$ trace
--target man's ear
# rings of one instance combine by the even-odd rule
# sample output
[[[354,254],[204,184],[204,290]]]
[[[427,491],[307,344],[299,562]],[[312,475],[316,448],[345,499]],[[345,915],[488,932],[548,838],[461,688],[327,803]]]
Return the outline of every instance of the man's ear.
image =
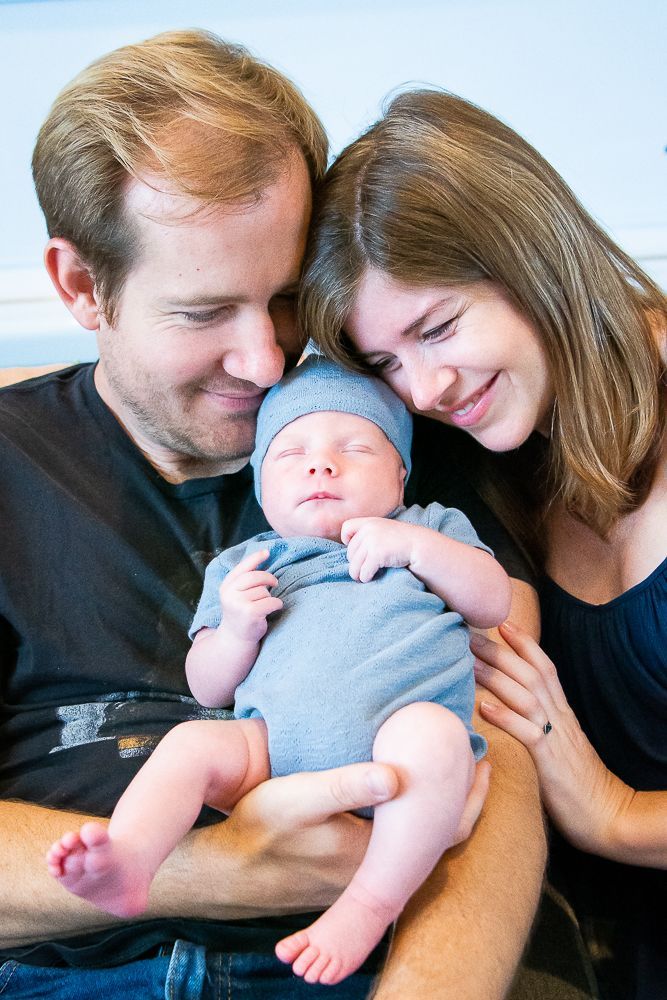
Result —
[[[89,271],[82,261],[74,245],[63,238],[51,238],[47,244],[44,255],[44,260],[47,271],[61,299],[80,325],[89,330],[98,330],[100,321],[99,308],[95,296],[94,281]]]

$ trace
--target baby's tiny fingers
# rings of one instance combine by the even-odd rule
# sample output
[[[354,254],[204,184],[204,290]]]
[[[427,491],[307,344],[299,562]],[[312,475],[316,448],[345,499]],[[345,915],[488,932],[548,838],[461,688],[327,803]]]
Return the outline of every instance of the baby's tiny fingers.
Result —
[[[240,578],[236,582],[234,589],[239,592],[247,591],[259,586],[266,587],[273,587],[277,585],[278,581],[274,575],[262,570],[255,571],[246,573]]]
[[[268,549],[260,549],[244,557],[227,575],[226,580],[233,579],[244,573],[254,570],[264,562],[268,558],[270,553]]]
[[[268,595],[259,603],[255,605],[255,609],[262,614],[263,617],[281,610],[283,607],[283,603],[281,599],[272,597]]]
[[[341,530],[341,540],[343,544],[347,544],[362,528],[366,524],[374,519],[367,517],[358,517],[356,518],[351,518],[344,521]]]
[[[360,582],[367,583],[373,579],[380,567],[380,564],[377,558],[367,552],[366,552],[359,568],[359,574],[358,578]]]

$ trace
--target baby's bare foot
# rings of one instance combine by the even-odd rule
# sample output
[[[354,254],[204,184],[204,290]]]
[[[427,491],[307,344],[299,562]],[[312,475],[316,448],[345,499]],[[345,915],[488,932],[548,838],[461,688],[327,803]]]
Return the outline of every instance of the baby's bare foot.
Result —
[[[356,971],[379,942],[388,926],[398,915],[390,911],[367,893],[351,884],[339,899],[309,927],[282,940],[276,946],[276,955],[281,961],[292,964],[293,972],[309,983],[319,982],[324,985],[334,985]]]
[[[69,832],[51,846],[46,856],[48,870],[67,890],[115,916],[130,917],[139,914],[146,908],[151,876],[142,866],[138,853],[124,843],[111,839],[106,826],[96,822],[90,822],[83,825],[79,832]]]

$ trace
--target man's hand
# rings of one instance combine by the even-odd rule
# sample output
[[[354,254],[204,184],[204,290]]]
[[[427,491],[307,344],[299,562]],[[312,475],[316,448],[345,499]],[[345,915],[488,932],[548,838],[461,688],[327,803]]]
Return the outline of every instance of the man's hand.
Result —
[[[320,772],[302,773],[273,779],[258,786],[240,801],[220,831],[225,836],[225,849],[247,874],[248,886],[263,887],[263,899],[257,899],[257,909],[239,915],[299,912],[324,909],[332,904],[351,880],[365,853],[372,823],[351,814],[350,810],[379,805],[392,798],[398,790],[398,778],[391,767],[377,763],[363,763]],[[478,766],[458,830],[456,844],[467,839],[478,818],[488,791],[490,765],[484,760]]]
[[[482,760],[476,765],[475,776],[466,801],[455,837],[450,847],[453,847],[464,842],[470,837],[480,815],[488,793],[491,776],[491,763],[487,760]]]
[[[220,597],[225,623],[225,631],[244,641],[258,643],[264,636],[268,628],[267,616],[282,609],[283,601],[271,595],[270,588],[276,586],[278,582],[274,574],[257,569],[269,556],[269,550],[263,549],[246,556],[228,574],[220,587]]]
[[[222,866],[219,872],[208,875],[199,901],[184,887],[189,875],[183,870],[183,884],[174,901],[175,912],[198,918],[233,919],[321,910],[331,905],[346,887],[364,856],[371,830],[371,822],[351,814],[350,810],[378,805],[392,798],[398,790],[398,778],[391,767],[377,763],[364,763],[318,772],[296,774],[264,781],[240,800],[225,823],[192,832],[184,841],[180,865],[190,843],[198,863],[207,864],[206,856],[214,856]],[[178,849],[155,878],[157,882],[179,866]]]
[[[238,803],[231,816],[224,822],[190,831],[160,868],[152,885],[145,918],[169,918],[227,920],[318,910],[329,906],[346,887],[364,855],[372,824],[347,811],[391,800],[398,790],[397,776],[388,765],[369,763],[331,770],[272,779],[257,787]],[[77,828],[92,817],[39,807],[19,802],[0,802],[0,830],[3,846],[0,864],[3,892],[0,901],[0,948],[115,926],[120,922],[66,891],[48,875],[42,860],[46,847],[68,828]]]

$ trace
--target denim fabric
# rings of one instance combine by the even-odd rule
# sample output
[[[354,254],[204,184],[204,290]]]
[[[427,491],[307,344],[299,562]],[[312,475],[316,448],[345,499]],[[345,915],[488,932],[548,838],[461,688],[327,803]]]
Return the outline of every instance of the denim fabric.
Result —
[[[15,1000],[98,1000],[102,997],[126,997],[135,1000],[273,1000],[305,1000],[329,997],[333,1000],[364,1000],[372,989],[373,973],[359,972],[333,987],[306,984],[272,955],[236,954],[209,951],[188,942],[176,941],[170,955],[141,960],[117,967],[98,969],[48,968],[25,965],[10,960],[0,967],[0,997]]]
[[[0,997],[21,1000],[39,1000],[44,997],[50,1000],[100,1000],[105,997],[132,998],[139,1000],[165,1000],[165,987],[170,961],[169,957],[160,957],[106,969],[82,969],[54,967],[40,967],[21,964],[9,959],[0,969]],[[180,994],[172,994],[175,998]]]

